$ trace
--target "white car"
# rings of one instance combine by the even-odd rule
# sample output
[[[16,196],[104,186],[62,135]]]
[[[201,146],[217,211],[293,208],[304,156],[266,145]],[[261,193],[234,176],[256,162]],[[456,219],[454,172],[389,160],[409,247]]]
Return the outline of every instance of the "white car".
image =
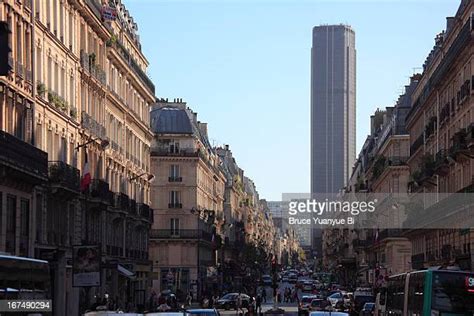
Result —
[[[334,293],[327,298],[333,307],[338,307],[338,305],[343,305],[350,301],[350,297],[348,293],[344,292],[337,292],[335,293]]]

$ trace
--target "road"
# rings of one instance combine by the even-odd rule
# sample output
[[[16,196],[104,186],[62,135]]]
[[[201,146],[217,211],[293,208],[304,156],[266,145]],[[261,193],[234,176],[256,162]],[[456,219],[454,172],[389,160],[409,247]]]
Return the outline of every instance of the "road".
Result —
[[[298,311],[297,303],[296,302],[292,303],[278,303],[278,307],[285,310],[285,315],[297,315]],[[265,312],[273,307],[273,289],[267,285],[264,289],[265,289],[267,298],[267,302],[262,304],[262,311]],[[287,288],[294,289],[294,284],[280,282],[278,290],[282,298],[285,289]],[[221,315],[234,315],[234,316],[238,315],[235,310],[231,310],[227,311],[223,310],[219,310]],[[300,291],[299,289],[298,294],[299,299],[306,294],[311,294]]]

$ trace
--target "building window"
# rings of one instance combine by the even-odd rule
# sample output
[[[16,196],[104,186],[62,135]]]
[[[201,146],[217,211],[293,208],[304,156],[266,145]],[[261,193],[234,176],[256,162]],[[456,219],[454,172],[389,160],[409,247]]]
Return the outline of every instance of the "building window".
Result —
[[[180,149],[179,142],[176,141],[172,141],[169,146],[169,153],[179,153],[179,147]]]
[[[181,182],[182,180],[181,176],[180,175],[180,166],[178,165],[170,165],[170,171],[169,178],[169,182]]]
[[[169,208],[181,208],[182,206],[180,202],[180,192],[178,191],[170,191],[170,195]]]
[[[171,218],[170,221],[170,235],[173,236],[179,236],[179,218]]]

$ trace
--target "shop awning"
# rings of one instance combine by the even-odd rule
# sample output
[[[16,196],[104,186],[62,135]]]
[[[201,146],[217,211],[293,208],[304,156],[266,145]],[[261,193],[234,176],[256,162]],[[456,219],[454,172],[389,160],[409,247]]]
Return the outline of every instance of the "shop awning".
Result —
[[[123,265],[118,264],[117,267],[118,271],[123,275],[131,279],[135,279],[136,278],[135,273],[134,273],[122,266]]]

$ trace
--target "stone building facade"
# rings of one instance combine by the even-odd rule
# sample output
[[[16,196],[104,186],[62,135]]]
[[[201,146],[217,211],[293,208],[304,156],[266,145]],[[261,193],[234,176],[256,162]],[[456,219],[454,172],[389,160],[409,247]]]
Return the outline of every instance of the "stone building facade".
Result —
[[[144,306],[151,265],[148,259],[148,232],[152,221],[149,198],[150,186],[149,148],[152,137],[149,127],[149,105],[154,102],[154,87],[146,73],[147,61],[141,50],[136,24],[128,11],[120,1],[110,1],[105,4],[97,0],[43,0],[7,1],[0,3],[0,20],[8,22],[11,32],[11,58],[12,70],[9,76],[0,78],[1,110],[0,128],[7,143],[17,144],[11,149],[18,162],[31,160],[35,181],[15,177],[22,185],[20,191],[17,184],[6,180],[2,189],[2,217],[16,215],[16,222],[28,222],[29,227],[20,229],[17,240],[28,239],[26,248],[21,241],[16,248],[9,245],[1,250],[18,255],[47,259],[53,274],[54,308],[57,314],[77,315],[92,303],[93,297],[107,294],[116,301],[131,301],[132,309]],[[101,247],[101,285],[87,290],[73,283],[72,253],[75,245],[95,245]],[[88,188],[81,193],[80,182],[87,161],[92,180]],[[116,13],[115,19],[107,20],[103,14],[105,9]],[[13,235],[11,229],[2,229],[7,235]]]

